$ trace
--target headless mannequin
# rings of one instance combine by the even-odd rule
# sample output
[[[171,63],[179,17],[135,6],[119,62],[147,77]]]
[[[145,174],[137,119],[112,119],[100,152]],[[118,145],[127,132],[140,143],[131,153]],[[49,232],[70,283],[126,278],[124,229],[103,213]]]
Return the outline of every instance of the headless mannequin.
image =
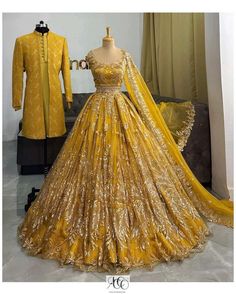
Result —
[[[36,31],[42,34],[43,36],[44,34],[49,32],[49,28],[48,28],[47,24],[46,24],[42,21],[41,20],[39,24],[36,24],[35,31]],[[70,109],[72,104],[72,102],[67,102],[68,109]],[[20,110],[22,108],[20,107],[16,107],[15,110],[16,111]]]
[[[95,57],[97,61],[102,63],[109,64],[120,61],[122,57],[122,53],[121,49],[116,47],[115,44],[114,37],[113,39],[110,35],[110,27],[107,27],[106,30],[107,30],[107,34],[106,37],[103,38],[102,43],[102,47],[97,48],[93,50],[92,50]]]
[[[42,34],[43,36],[44,34],[49,32],[49,29],[46,23],[45,25],[43,21],[39,21],[41,22],[38,24],[36,24],[35,31],[36,31]]]

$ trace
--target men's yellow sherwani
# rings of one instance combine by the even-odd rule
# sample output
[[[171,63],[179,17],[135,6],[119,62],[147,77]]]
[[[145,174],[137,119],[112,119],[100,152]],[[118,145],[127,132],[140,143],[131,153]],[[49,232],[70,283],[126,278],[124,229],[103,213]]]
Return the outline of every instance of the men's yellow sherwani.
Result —
[[[35,31],[31,33],[17,38],[15,44],[13,60],[13,64],[12,89],[13,89],[12,104],[13,108],[18,109],[22,107],[23,85],[23,73],[26,72],[26,85],[24,98],[23,121],[22,135],[31,139],[43,139],[47,137],[55,137],[63,135],[66,131],[65,124],[63,103],[61,87],[59,76],[61,70],[63,76],[66,100],[68,102],[72,102],[72,96],[70,72],[70,66],[67,42],[65,38],[52,32],[49,32],[43,35]]]

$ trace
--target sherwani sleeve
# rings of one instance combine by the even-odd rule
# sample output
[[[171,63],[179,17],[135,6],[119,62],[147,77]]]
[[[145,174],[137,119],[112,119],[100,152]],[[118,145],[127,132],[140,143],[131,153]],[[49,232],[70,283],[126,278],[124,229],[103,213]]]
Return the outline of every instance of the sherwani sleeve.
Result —
[[[70,71],[70,63],[68,47],[66,39],[64,39],[63,51],[62,58],[62,73],[63,77],[64,85],[66,100],[67,102],[71,102],[73,101],[72,96],[71,82]]]
[[[23,52],[21,43],[19,39],[16,39],[13,56],[12,75],[12,107],[16,109],[17,109],[21,108],[23,91],[23,79],[24,67]]]

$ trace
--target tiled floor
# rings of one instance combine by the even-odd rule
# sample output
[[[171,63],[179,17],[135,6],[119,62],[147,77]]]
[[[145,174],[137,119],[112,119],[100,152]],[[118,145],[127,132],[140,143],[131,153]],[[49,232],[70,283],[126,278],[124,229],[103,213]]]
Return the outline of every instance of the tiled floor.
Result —
[[[17,243],[16,234],[17,226],[21,222],[24,215],[24,206],[28,194],[33,186],[38,188],[42,184],[43,176],[36,175],[32,176],[19,176],[17,171],[16,160],[16,142],[6,142],[3,146],[3,281],[22,281],[20,282],[45,281],[105,281],[106,273],[87,273],[77,271],[70,267],[59,267],[58,263],[54,261],[40,259],[40,258],[28,256],[23,252]],[[209,226],[213,232],[213,236],[210,236],[204,251],[196,254],[192,257],[179,262],[164,263],[155,267],[153,271],[141,270],[135,270],[130,273],[130,281],[162,282],[191,281],[233,281],[233,230],[225,227],[209,223]]]

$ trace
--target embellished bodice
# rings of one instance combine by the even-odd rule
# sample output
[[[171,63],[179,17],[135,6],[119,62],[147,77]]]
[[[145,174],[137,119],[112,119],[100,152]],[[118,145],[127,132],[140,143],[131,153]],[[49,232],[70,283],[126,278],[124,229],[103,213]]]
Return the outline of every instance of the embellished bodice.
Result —
[[[122,57],[119,61],[108,64],[97,61],[94,55],[92,50],[87,54],[86,58],[86,62],[87,61],[92,73],[97,91],[101,90],[102,91],[115,89],[120,90],[124,77],[126,61],[125,58],[125,52],[126,51],[122,50]]]

